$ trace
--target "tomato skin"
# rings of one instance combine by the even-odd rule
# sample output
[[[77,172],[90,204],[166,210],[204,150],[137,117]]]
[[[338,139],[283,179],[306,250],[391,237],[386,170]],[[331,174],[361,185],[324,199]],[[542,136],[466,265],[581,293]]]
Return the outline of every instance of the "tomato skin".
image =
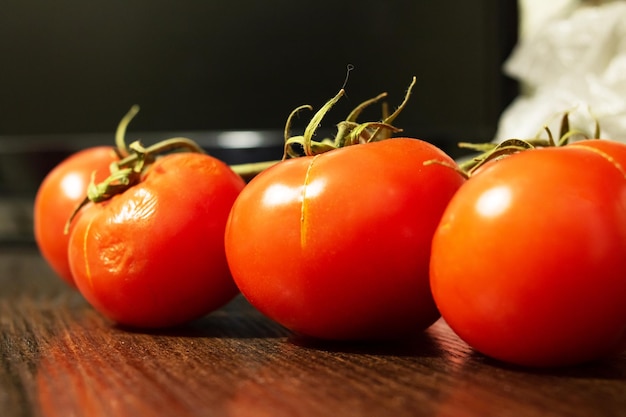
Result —
[[[140,183],[104,202],[87,206],[80,213],[70,237],[69,255],[71,268],[79,290],[95,309],[120,324],[142,328],[160,328],[179,325],[207,314],[230,301],[238,292],[229,272],[225,257],[223,239],[225,225],[232,203],[246,183],[224,163],[208,155],[193,153],[176,153],[159,158],[145,173]]]
[[[225,238],[227,258],[236,283],[249,302],[267,316],[300,335],[323,339],[346,340],[382,339],[412,336],[434,322],[439,316],[429,290],[428,269],[431,238],[445,205],[464,180],[454,169],[437,164],[424,166],[423,161],[436,160],[454,164],[453,160],[436,147],[418,139],[396,138],[374,143],[349,146],[315,156],[287,160],[260,174],[247,185],[234,204],[227,226]]]
[[[431,286],[436,304],[448,325],[473,348],[486,355],[508,363],[535,367],[571,365],[598,359],[623,347],[626,337],[626,178],[623,172],[601,155],[583,147],[569,147],[537,149],[513,155],[487,167],[478,175],[469,179],[451,200],[434,235],[431,259]]]
[[[114,148],[105,146],[99,146],[85,149],[74,153],[61,162],[48,173],[38,188],[34,203],[34,235],[36,243],[42,256],[58,276],[72,287],[76,288],[70,269],[67,256],[69,240],[69,234],[64,234],[64,228],[72,213],[86,196],[88,184],[90,183],[92,172],[96,172],[95,181],[103,181],[109,174],[109,165],[117,159]]]
[[[604,155],[610,159],[616,164],[619,165],[619,168],[626,172],[626,144],[624,143],[606,139],[586,139],[570,143],[570,144],[566,146],[583,147],[596,151]]]

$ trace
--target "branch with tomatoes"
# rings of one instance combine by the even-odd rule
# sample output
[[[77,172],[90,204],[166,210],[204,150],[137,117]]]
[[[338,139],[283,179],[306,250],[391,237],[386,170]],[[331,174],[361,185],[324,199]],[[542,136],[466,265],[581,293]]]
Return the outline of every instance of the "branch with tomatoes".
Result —
[[[381,94],[357,106],[339,126],[336,138],[314,140],[315,130],[326,113],[345,93],[343,89],[314,115],[302,136],[290,136],[291,122],[296,113],[312,107],[300,106],[289,116],[286,124],[284,154],[280,160],[241,165],[229,166],[207,154],[192,140],[180,137],[171,138],[146,147],[139,142],[126,143],[126,129],[139,110],[136,105],[122,118],[115,135],[115,146],[87,149],[72,156],[54,169],[42,183],[35,201],[35,234],[41,253],[61,278],[80,291],[93,307],[114,321],[132,327],[164,327],[184,323],[211,312],[230,300],[239,290],[231,275],[224,246],[224,235],[232,205],[248,181],[274,165],[281,166],[291,160],[302,160],[359,144],[381,142],[400,130],[391,125],[406,104],[415,81],[413,80],[401,105],[378,122],[358,123],[357,119],[365,108],[384,99],[387,94]]]
[[[139,109],[134,106],[118,125],[115,146],[87,149],[63,161],[42,183],[35,201],[35,236],[41,252],[55,272],[107,318],[132,328],[177,326],[215,311],[240,293],[262,313],[300,336],[319,339],[362,341],[400,341],[412,338],[441,318],[476,351],[504,362],[533,367],[564,366],[605,358],[623,350],[626,343],[626,144],[599,138],[599,125],[590,139],[579,140],[564,116],[559,137],[513,139],[497,144],[459,144],[479,154],[460,163],[429,142],[406,136],[393,123],[407,104],[416,79],[412,80],[401,105],[378,121],[358,122],[363,110],[387,99],[385,92],[362,103],[338,123],[335,137],[316,139],[317,127],[346,92],[342,89],[313,114],[302,135],[291,136],[292,118],[312,106],[299,106],[287,117],[283,157],[273,161],[230,166],[211,156],[188,138],[173,138],[145,147],[139,141],[126,145],[126,128]]]

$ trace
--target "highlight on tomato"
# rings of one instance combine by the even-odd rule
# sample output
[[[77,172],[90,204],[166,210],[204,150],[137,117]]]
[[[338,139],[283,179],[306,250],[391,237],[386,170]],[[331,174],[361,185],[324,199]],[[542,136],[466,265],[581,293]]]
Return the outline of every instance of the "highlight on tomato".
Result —
[[[504,362],[523,366],[544,367],[574,365],[607,357],[623,349],[626,343],[626,172],[623,165],[624,145],[602,140],[579,141],[565,146],[531,148],[483,165],[479,173],[470,177],[451,199],[434,234],[430,268],[430,281],[434,299],[443,318],[460,337],[479,352]]]
[[[95,309],[118,324],[138,328],[160,328],[180,325],[210,313],[230,301],[238,292],[228,269],[223,240],[226,221],[233,202],[246,182],[225,163],[205,153],[193,141],[183,138],[172,138],[145,148],[138,141],[130,145],[128,156],[115,163],[108,178],[88,186],[88,196],[72,218],[68,252],[70,270],[79,291]]]
[[[343,90],[314,115],[302,136],[286,137],[285,160],[261,173],[250,182],[237,198],[230,213],[225,235],[226,255],[235,282],[248,301],[262,313],[299,335],[329,340],[378,340],[412,337],[440,318],[430,291],[428,271],[432,235],[449,200],[465,179],[459,173],[444,166],[454,164],[453,160],[440,149],[422,140],[411,138],[387,138],[389,132],[398,132],[390,123],[406,103],[407,96],[398,110],[379,123],[356,124],[356,116],[366,106],[385,96],[380,95],[356,108],[339,126],[335,140],[314,141],[312,137],[324,114],[343,95]],[[442,163],[424,166],[424,162],[434,160]],[[293,115],[298,109],[288,119],[286,133]]]

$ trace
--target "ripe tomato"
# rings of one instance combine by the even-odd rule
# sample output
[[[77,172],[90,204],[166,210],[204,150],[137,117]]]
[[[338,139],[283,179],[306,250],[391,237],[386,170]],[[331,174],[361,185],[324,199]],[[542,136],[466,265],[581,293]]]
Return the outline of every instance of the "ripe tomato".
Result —
[[[431,260],[431,285],[435,301],[444,319],[459,336],[479,352],[509,363],[530,366],[556,366],[576,364],[600,358],[620,348],[626,340],[626,174],[601,154],[581,146],[567,146],[560,148],[535,149],[515,154],[488,166],[479,174],[467,180],[451,200],[434,235]]]
[[[571,143],[566,146],[572,146],[589,148],[603,154],[614,163],[618,165],[620,169],[626,171],[626,144],[624,143],[611,140],[601,139],[587,139]]]
[[[345,340],[395,338],[413,335],[433,323],[440,316],[431,297],[428,279],[428,267],[432,234],[448,201],[464,180],[460,174],[440,164],[424,165],[424,161],[435,160],[454,165],[453,160],[433,145],[416,139],[398,138],[371,143],[354,145],[311,156],[289,159],[265,171],[251,181],[237,199],[231,212],[225,236],[227,258],[234,278],[243,295],[260,311],[284,326],[302,335],[325,339]]]
[[[112,147],[101,146],[86,149],[69,156],[49,172],[40,185],[35,198],[34,207],[34,233],[35,239],[42,256],[60,278],[75,288],[75,284],[71,274],[67,257],[69,235],[64,233],[65,226],[75,208],[85,197],[92,173],[96,172],[95,181],[103,181],[109,174],[109,165],[117,159],[116,155]]]
[[[223,240],[226,221],[233,202],[246,183],[225,164],[209,155],[194,153],[174,153],[156,160],[145,172],[139,183],[103,202],[85,206],[76,219],[70,238],[69,257],[71,270],[79,290],[95,309],[116,322],[133,327],[154,328],[178,325],[202,316],[223,305],[235,296],[238,292],[229,272],[225,257]]]

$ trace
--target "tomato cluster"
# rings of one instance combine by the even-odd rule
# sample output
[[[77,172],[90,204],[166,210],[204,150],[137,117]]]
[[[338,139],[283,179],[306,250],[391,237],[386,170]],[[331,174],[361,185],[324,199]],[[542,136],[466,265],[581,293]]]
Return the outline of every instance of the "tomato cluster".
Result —
[[[560,146],[536,146],[513,140],[515,152],[492,152],[468,173],[439,148],[420,139],[388,136],[399,131],[391,123],[405,105],[411,88],[400,107],[380,122],[356,123],[360,111],[385,95],[364,102],[339,124],[335,139],[312,140],[323,116],[342,96],[343,90],[315,113],[302,136],[289,137],[289,123],[300,107],[288,117],[283,160],[269,163],[247,184],[234,168],[190,146],[194,151],[153,156],[161,148],[169,150],[176,141],[145,148],[136,143],[126,148],[118,128],[117,152],[110,148],[88,149],[64,161],[44,179],[35,202],[35,235],[42,254],[61,278],[78,289],[94,308],[116,322],[133,327],[164,327],[185,323],[217,309],[240,292],[259,311],[299,335],[331,340],[380,340],[412,337],[442,317],[458,336],[479,352],[507,363],[532,366],[571,365],[604,357],[625,348],[626,336],[626,145],[608,140],[586,140]]]

